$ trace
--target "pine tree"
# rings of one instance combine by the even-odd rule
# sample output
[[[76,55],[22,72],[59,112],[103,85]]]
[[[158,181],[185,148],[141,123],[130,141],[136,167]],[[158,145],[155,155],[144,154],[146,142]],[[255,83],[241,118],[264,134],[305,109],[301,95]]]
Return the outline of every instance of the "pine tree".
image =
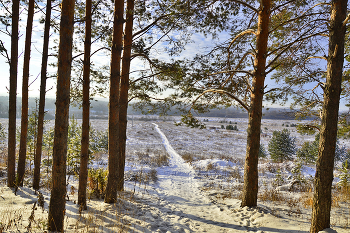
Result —
[[[17,85],[18,58],[18,39],[19,5],[20,0],[12,0],[12,22],[11,45],[11,50],[10,73],[10,79],[9,102],[9,112],[8,135],[8,178],[7,185],[10,187],[14,187],[16,182],[15,177],[16,147],[16,107]]]
[[[62,9],[60,27],[60,38],[58,60],[57,87],[56,102],[56,107],[55,126],[53,152],[52,186],[48,218],[48,231],[54,231],[63,232],[64,228],[65,205],[66,201],[66,171],[67,149],[68,127],[70,95],[70,84],[71,68],[72,54],[73,34],[74,14],[75,0],[63,0],[61,5]]]
[[[332,186],[335,154],[337,135],[338,116],[343,74],[344,54],[344,48],[346,28],[346,24],[348,3],[347,0],[332,0],[331,3],[329,23],[329,41],[327,63],[327,67],[326,82],[324,86],[324,97],[322,113],[319,150],[318,158],[316,165],[315,184],[313,201],[312,216],[310,232],[315,233],[330,227],[330,219],[332,196]]]
[[[24,59],[23,71],[22,92],[22,108],[21,125],[20,146],[17,171],[17,175],[16,186],[23,186],[23,182],[24,178],[26,161],[27,151],[27,143],[28,121],[28,101],[29,95],[28,97],[29,79],[29,68],[31,48],[32,30],[33,26],[34,10],[34,0],[29,0],[28,13],[26,32],[25,46]]]
[[[86,201],[86,195],[88,172],[89,146],[89,132],[90,126],[89,122],[90,114],[90,62],[91,40],[91,30],[92,18],[91,14],[92,2],[91,0],[86,0],[86,10],[85,17],[86,21],[85,32],[84,52],[83,81],[83,118],[82,127],[81,144],[80,163],[79,178],[78,201],[78,205],[82,207],[83,209],[87,210]]]
[[[117,189],[118,185],[117,180],[118,158],[117,156],[119,148],[119,136],[118,134],[119,130],[118,121],[119,123],[118,114],[119,105],[120,73],[121,62],[122,44],[122,38],[124,18],[123,19],[124,7],[124,0],[116,0],[114,8],[113,35],[111,58],[110,73],[110,88],[109,111],[109,147],[108,180],[106,189],[105,202],[108,203],[115,203],[117,200]]]
[[[48,49],[49,45],[50,26],[51,12],[51,0],[47,0],[46,9],[44,30],[43,47],[42,57],[41,70],[40,96],[39,103],[38,124],[38,128],[36,144],[36,152],[34,158],[34,169],[33,188],[37,191],[40,187],[40,175],[41,159],[43,140],[44,123],[45,109],[46,84],[47,76]]]
[[[270,154],[271,159],[272,159],[276,162],[282,162],[285,160],[292,160],[294,155],[296,151],[295,141],[296,139],[295,138],[290,136],[290,132],[286,129],[281,130],[283,131],[274,131],[271,139],[269,142],[268,146],[268,150]]]

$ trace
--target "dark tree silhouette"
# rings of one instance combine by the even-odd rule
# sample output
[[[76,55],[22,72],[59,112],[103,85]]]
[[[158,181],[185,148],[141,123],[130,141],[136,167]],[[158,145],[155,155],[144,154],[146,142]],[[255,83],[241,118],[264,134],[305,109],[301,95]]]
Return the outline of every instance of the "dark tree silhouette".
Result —
[[[28,119],[28,96],[29,74],[29,69],[31,48],[32,28],[33,24],[34,10],[34,0],[29,0],[28,13],[27,23],[26,30],[25,47],[24,58],[23,72],[22,91],[22,101],[21,122],[21,126],[20,145],[19,156],[18,160],[17,175],[16,186],[23,186],[23,182],[25,171],[26,158],[27,146]]]
[[[40,187],[40,170],[41,162],[42,146],[43,136],[45,108],[46,85],[47,75],[48,48],[49,46],[50,25],[51,11],[51,0],[47,0],[46,9],[45,23],[44,30],[43,49],[42,58],[41,73],[40,96],[39,101],[38,124],[38,129],[36,143],[36,149],[34,159],[34,169],[33,188],[38,191]]]
[[[16,182],[15,177],[16,177],[15,173],[16,151],[16,107],[17,83],[18,61],[18,33],[19,11],[19,0],[12,0],[12,23],[11,46],[11,50],[10,73],[10,79],[9,102],[9,114],[8,137],[8,180],[7,185],[10,187],[14,187]]]
[[[108,150],[109,148],[108,178],[106,190],[105,201],[107,203],[113,203],[117,201],[117,189],[118,185],[117,180],[118,159],[117,155],[119,146],[118,129],[118,113],[119,103],[120,73],[121,58],[122,46],[122,42],[123,24],[124,20],[123,16],[124,12],[124,0],[116,0],[114,10],[113,36],[111,57],[110,78],[110,88],[109,111],[109,141]]]
[[[84,56],[83,75],[83,105],[82,103],[83,111],[82,128],[81,151],[80,167],[79,178],[78,201],[78,205],[82,207],[83,209],[87,209],[86,204],[86,193],[88,173],[89,146],[89,134],[90,102],[90,62],[91,40],[91,25],[92,21],[91,10],[91,0],[86,0],[86,14],[85,18],[86,22],[85,27]]]

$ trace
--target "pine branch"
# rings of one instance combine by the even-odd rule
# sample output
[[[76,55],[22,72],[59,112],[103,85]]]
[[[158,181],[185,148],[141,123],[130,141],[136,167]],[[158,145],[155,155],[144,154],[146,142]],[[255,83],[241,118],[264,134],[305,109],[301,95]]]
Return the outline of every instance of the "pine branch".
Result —
[[[227,91],[218,89],[210,89],[205,91],[201,94],[194,100],[192,106],[196,101],[197,103],[197,100],[205,94],[210,92],[213,93],[224,94],[228,96],[236,101],[245,109],[249,112],[249,107],[242,101],[237,97],[231,93]]]
[[[163,15],[159,17],[153,22],[144,28],[140,30],[139,31],[134,33],[132,37],[134,38],[139,35],[146,32],[158,23],[158,21],[159,21],[164,18],[168,16],[170,16],[170,14],[165,14],[167,15]]]
[[[248,8],[252,10],[257,13],[259,12],[258,9],[255,8],[249,4],[245,2],[238,0],[230,0],[232,1],[247,7]]]
[[[279,9],[280,8],[285,6],[298,0],[292,0],[290,1],[289,1],[283,4],[277,6],[270,11],[273,12]]]
[[[304,37],[302,36],[298,38],[290,43],[284,45],[274,50],[267,55],[268,56],[269,56],[274,53],[278,51],[279,50],[283,50],[277,54],[273,60],[266,66],[266,68],[271,67],[274,62],[284,53],[293,45],[299,42],[301,42],[311,38],[319,35],[323,35],[323,32],[319,32],[319,33],[312,34],[308,36]],[[278,67],[273,67],[268,71],[265,73],[267,74],[271,72]]]
[[[251,72],[243,70],[225,70],[227,71],[222,71],[210,74],[208,76],[220,74],[229,73],[243,73],[247,74],[251,76],[254,76]]]
[[[240,33],[231,41],[229,46],[228,47],[229,50],[230,48],[236,40],[240,38],[242,36],[246,34],[252,34],[256,35],[256,33],[253,29],[250,29],[246,30]]]

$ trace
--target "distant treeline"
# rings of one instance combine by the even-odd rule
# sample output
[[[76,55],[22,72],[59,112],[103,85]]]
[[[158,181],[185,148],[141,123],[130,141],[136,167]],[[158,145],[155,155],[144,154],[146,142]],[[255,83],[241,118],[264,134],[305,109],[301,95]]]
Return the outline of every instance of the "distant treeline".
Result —
[[[247,118],[248,114],[245,110],[235,107],[229,107],[231,108],[212,109],[208,112],[200,114],[201,117],[243,118]],[[295,115],[290,109],[280,108],[271,108],[263,110],[263,119],[288,119],[290,120],[295,119]],[[108,99],[106,100],[95,100],[91,101],[91,115],[90,113],[92,119],[108,119]],[[55,99],[51,98],[47,98],[45,103],[46,119],[54,119],[55,111]],[[8,96],[0,96],[0,118],[8,118]],[[77,119],[81,118],[82,109],[77,105],[75,104],[70,107],[70,116],[74,115]],[[29,98],[29,113],[36,109],[36,102],[39,98]],[[141,109],[134,109],[130,103],[131,106],[128,109],[128,115],[143,115]],[[21,117],[21,99],[19,96],[17,99],[17,117]],[[179,115],[179,112],[174,109],[169,110],[168,115],[173,116]]]

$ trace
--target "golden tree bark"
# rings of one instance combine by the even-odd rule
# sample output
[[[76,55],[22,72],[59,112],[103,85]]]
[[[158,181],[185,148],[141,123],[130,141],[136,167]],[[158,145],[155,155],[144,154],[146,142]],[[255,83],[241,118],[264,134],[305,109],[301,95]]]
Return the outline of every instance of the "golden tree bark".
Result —
[[[257,205],[258,183],[258,158],[260,143],[260,136],[262,112],[262,103],[264,92],[264,82],[266,74],[265,72],[267,49],[267,45],[269,33],[270,10],[271,4],[271,0],[262,0],[258,15],[258,26],[256,36],[256,40],[257,52],[254,67],[255,71],[253,79],[253,83],[251,97],[251,105],[249,111],[249,115],[246,156],[244,171],[244,181],[243,194],[241,206],[246,206],[253,207]]]
[[[118,133],[118,111],[119,105],[120,71],[122,44],[123,24],[124,4],[124,0],[115,0],[114,17],[113,32],[112,51],[111,56],[110,79],[110,89],[109,112],[109,145],[108,143],[109,156],[108,171],[109,171],[107,184],[106,188],[105,203],[113,203],[117,201],[117,179],[118,157],[117,158],[119,142]]]
[[[329,38],[329,46],[327,64],[327,71],[326,82],[324,90],[324,100],[322,114],[322,118],[320,134],[320,140],[318,158],[316,165],[315,184],[313,203],[312,218],[310,232],[315,233],[330,227],[330,216],[332,197],[331,191],[333,178],[334,161],[337,135],[337,130],[339,106],[342,78],[344,58],[344,46],[346,27],[343,23],[346,17],[347,11],[347,0],[333,0],[331,4],[331,12]]]
[[[70,95],[70,81],[72,57],[73,27],[74,25],[74,10],[75,0],[62,0],[62,7],[60,29],[60,36],[58,60],[57,92],[56,97],[55,131],[54,135],[53,158],[52,185],[48,219],[48,229],[51,231],[57,231],[62,232],[64,228],[65,202],[66,194],[66,169],[67,147],[69,111]]]
[[[124,40],[124,48],[122,62],[122,71],[121,82],[119,103],[120,107],[119,112],[119,146],[118,161],[117,190],[119,191],[123,190],[124,182],[125,158],[126,137],[127,123],[128,94],[129,86],[129,77],[131,57],[132,37],[133,22],[134,0],[127,0],[127,7],[126,20]]]

